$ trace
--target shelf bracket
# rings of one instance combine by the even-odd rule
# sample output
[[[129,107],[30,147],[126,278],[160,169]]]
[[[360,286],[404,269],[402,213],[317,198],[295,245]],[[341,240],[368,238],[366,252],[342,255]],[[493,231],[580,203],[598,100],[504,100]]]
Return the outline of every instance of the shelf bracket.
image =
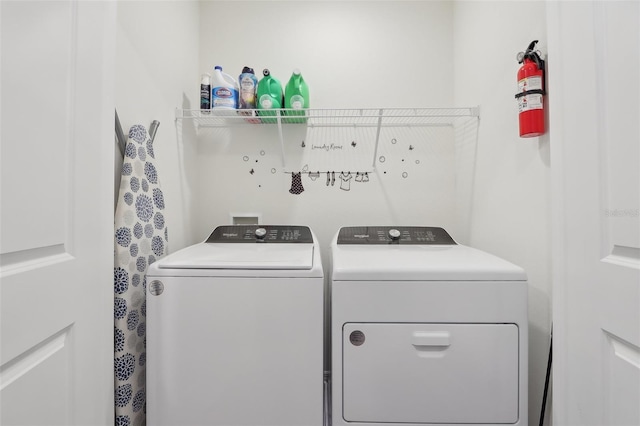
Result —
[[[278,132],[280,141],[281,153],[281,163],[283,170],[286,168],[285,158],[284,143],[283,131],[282,122],[282,115],[281,117],[282,111],[278,109],[277,114],[277,120]]]
[[[377,124],[375,147],[373,161],[372,166],[375,171],[376,168],[377,157],[379,142],[383,113],[384,109],[380,109]]]

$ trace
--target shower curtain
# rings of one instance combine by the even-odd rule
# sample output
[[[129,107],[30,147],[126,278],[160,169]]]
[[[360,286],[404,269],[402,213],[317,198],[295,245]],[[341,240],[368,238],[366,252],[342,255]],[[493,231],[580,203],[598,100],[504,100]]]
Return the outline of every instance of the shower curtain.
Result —
[[[135,125],[130,129],[124,155],[119,193],[115,216],[114,249],[114,322],[115,418],[115,426],[144,426],[146,422],[146,397],[145,380],[146,346],[146,273],[148,266],[167,253],[168,238],[164,215],[164,199],[159,183],[152,143],[145,126]]]

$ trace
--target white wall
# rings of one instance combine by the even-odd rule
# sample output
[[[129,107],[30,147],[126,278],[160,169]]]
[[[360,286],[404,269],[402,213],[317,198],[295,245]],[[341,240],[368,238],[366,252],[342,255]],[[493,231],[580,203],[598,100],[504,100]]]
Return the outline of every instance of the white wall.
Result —
[[[336,176],[343,171],[373,171],[374,130],[332,129],[285,129],[285,165],[283,169],[275,126],[258,126],[254,129],[221,133],[201,131],[198,144],[199,202],[194,221],[201,240],[217,225],[229,223],[231,213],[260,213],[263,223],[290,223],[308,225],[315,231],[322,245],[325,264],[331,238],[341,226],[386,224],[441,225],[455,233],[458,225],[455,216],[455,158],[451,129],[395,130],[382,131],[379,155],[385,156],[386,162],[377,166],[377,173],[370,173],[368,183],[351,182],[350,191],[340,191],[340,180],[327,188],[325,173],[316,182],[303,175],[304,192],[299,195],[290,195],[291,175],[282,171],[298,171],[308,165],[310,171],[336,171]],[[293,69],[299,67],[310,87],[311,107],[316,108],[346,108],[451,106],[453,98],[452,2],[341,2],[257,1],[253,2],[202,2],[200,17],[200,72],[210,72],[216,64],[237,78],[244,65],[254,68],[260,78],[264,67],[285,85]],[[326,143],[340,145],[342,149],[325,153],[312,147]]]
[[[153,120],[158,120],[160,124],[154,142],[154,149],[159,177],[165,200],[170,253],[193,242],[191,219],[194,195],[192,190],[194,175],[192,165],[195,161],[195,145],[176,143],[176,128],[174,122],[175,108],[187,108],[199,102],[199,94],[192,90],[198,82],[199,6],[198,1],[118,1],[118,11],[116,89],[116,107],[125,135],[133,124],[142,124],[148,128]],[[115,149],[118,160],[116,176],[121,165],[121,156],[116,146]]]
[[[201,3],[200,26],[200,71],[211,73],[215,65],[221,65],[224,71],[237,77],[244,65],[253,67],[259,77],[265,67],[285,85],[295,67],[300,68],[311,89],[311,108],[393,107],[435,107],[452,106],[452,1],[301,1],[291,0],[286,1],[205,1]]]
[[[454,11],[454,52],[455,74],[454,83],[456,104],[479,104],[481,120],[477,151],[476,167],[472,205],[470,244],[509,260],[525,269],[528,275],[530,287],[529,294],[529,424],[538,424],[549,348],[551,278],[550,273],[550,171],[548,134],[540,138],[520,139],[518,132],[518,110],[514,96],[516,92],[517,52],[523,51],[532,40],[539,39],[538,49],[544,54],[546,50],[546,3],[541,1],[497,2],[456,1]]]

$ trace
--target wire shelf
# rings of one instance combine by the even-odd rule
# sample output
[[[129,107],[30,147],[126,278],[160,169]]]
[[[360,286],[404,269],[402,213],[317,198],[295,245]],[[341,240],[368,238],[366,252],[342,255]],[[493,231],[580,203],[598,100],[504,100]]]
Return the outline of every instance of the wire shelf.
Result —
[[[305,125],[309,127],[411,127],[438,126],[450,126],[465,118],[475,118],[479,117],[478,107],[461,107],[457,108],[371,108],[349,109],[309,109],[301,110],[284,109],[262,110],[224,110],[176,109],[176,120],[195,120],[197,127],[223,127],[280,124],[287,125]]]

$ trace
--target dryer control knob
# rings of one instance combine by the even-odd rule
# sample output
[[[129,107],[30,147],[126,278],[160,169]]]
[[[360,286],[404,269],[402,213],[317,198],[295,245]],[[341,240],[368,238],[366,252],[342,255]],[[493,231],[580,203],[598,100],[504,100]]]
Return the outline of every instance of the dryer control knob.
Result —
[[[260,239],[264,239],[267,233],[266,229],[264,228],[258,228],[257,230],[256,228],[255,234],[256,238]]]
[[[390,229],[388,232],[389,237],[393,240],[397,240],[400,238],[401,234],[399,230],[395,229]]]

